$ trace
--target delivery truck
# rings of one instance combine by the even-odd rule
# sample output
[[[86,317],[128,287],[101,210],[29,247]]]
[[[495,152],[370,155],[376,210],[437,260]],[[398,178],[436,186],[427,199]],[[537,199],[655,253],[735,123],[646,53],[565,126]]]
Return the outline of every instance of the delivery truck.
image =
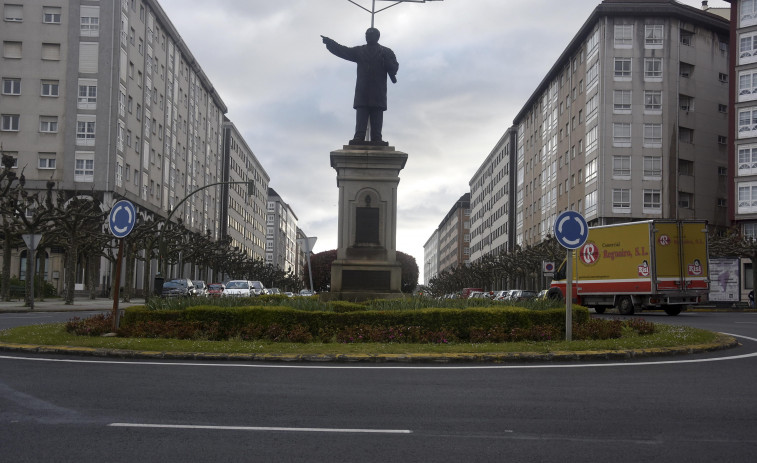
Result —
[[[706,302],[709,289],[707,222],[698,220],[650,220],[589,228],[587,242],[573,253],[572,290],[572,300],[581,305],[593,308],[600,314],[609,308],[617,308],[621,314],[631,315],[636,311],[649,308],[662,309],[669,315],[677,315],[687,306]],[[550,298],[564,298],[566,294],[566,259],[557,270],[548,293]]]

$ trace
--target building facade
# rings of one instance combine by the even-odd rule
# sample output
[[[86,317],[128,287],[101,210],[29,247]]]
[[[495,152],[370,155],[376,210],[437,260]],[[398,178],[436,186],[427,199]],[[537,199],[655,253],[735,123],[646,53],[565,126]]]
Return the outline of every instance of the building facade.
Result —
[[[515,222],[514,183],[511,176],[515,166],[516,130],[512,128],[507,130],[486,158],[470,181],[470,261],[475,262],[487,255],[496,255],[513,249],[515,237],[509,226]]]
[[[715,226],[727,225],[728,169],[727,144],[728,129],[729,41],[728,21],[718,15],[669,0],[632,1],[606,0],[595,9],[513,121],[517,130],[515,243],[536,244],[551,234],[556,214],[569,209],[582,212],[591,226],[654,218],[705,219]]]
[[[464,193],[454,204],[440,224],[438,228],[439,243],[438,260],[438,274],[462,265],[470,264],[470,193]]]
[[[297,217],[291,208],[273,188],[268,188],[266,227],[266,238],[265,261],[285,271],[296,272],[297,266]]]
[[[265,256],[267,195],[270,178],[233,123],[224,117],[223,132],[223,160],[222,181],[227,183],[222,185],[221,204],[222,217],[221,228],[221,236],[228,238],[231,246],[238,248],[250,258],[264,260]]]
[[[438,274],[439,264],[439,233],[437,228],[424,245],[424,268],[423,284],[428,285],[430,280]]]
[[[226,238],[252,258],[265,258],[268,176],[233,124],[223,116],[228,109],[157,0],[53,0],[3,2],[3,21],[0,25],[0,80],[0,142],[4,151],[14,157],[18,171],[24,170],[27,190],[44,189],[46,182],[55,181],[55,189],[93,195],[107,207],[120,198],[132,201],[141,216],[162,219],[178,207],[172,218],[179,219],[188,230],[218,239]],[[171,268],[169,277],[208,278],[195,267]],[[136,269],[135,282],[142,282],[144,272],[156,273],[155,263]],[[63,280],[62,268],[52,261],[46,268]],[[100,261],[101,277],[112,274],[108,260]],[[286,229],[294,231],[294,214],[286,214]],[[253,182],[249,185],[222,185],[229,181]],[[83,272],[77,272],[77,283],[83,283]],[[285,256],[294,253],[292,246],[287,245]]]

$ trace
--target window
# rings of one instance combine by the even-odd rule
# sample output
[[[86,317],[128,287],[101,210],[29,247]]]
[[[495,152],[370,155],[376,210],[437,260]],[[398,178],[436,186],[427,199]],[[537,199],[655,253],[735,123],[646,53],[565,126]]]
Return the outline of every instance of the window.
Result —
[[[3,41],[3,57],[11,59],[20,59],[22,56],[22,42],[12,41]]]
[[[0,118],[1,122],[0,123],[0,130],[5,131],[19,131],[19,120],[20,116],[12,114],[3,114]]]
[[[681,208],[693,209],[693,194],[686,192],[682,192],[678,191],[678,206]]]
[[[17,4],[4,4],[4,20],[8,22],[23,22],[23,5]]]
[[[98,62],[99,46],[98,42],[79,42],[79,73],[98,73]]]
[[[612,194],[612,207],[615,212],[630,212],[631,190],[629,189],[613,189]]]
[[[631,146],[631,123],[613,123],[613,146],[622,147],[627,147]]]
[[[658,90],[645,90],[644,92],[645,112],[660,112],[662,108],[662,92]]]
[[[738,147],[737,170],[737,175],[739,176],[752,175],[757,174],[757,144],[752,144],[750,145],[742,145]]]
[[[631,111],[631,90],[613,90],[613,111],[619,113],[627,113]]]
[[[694,165],[693,161],[682,159],[678,159],[678,170],[680,175],[694,176]]]
[[[615,79],[622,79],[627,80],[631,78],[631,58],[614,58],[614,75]]]
[[[630,179],[631,175],[631,155],[616,155],[612,157],[613,174],[613,178]]]
[[[94,145],[95,139],[95,128],[96,124],[94,115],[77,115],[77,126],[76,141],[77,145],[85,145],[89,146]]]
[[[718,175],[720,176],[727,177],[728,173],[727,167],[721,166],[719,166],[718,169]]]
[[[75,165],[74,180],[77,182],[94,182],[94,152],[75,152]]]
[[[693,129],[683,127],[679,127],[679,141],[680,141],[684,143],[693,143]]]
[[[643,137],[644,135],[643,144],[646,147],[662,147],[662,124],[658,123],[645,123]]]
[[[598,126],[595,126],[587,132],[586,137],[586,154],[590,153],[596,149],[598,145]],[[581,152],[581,144],[579,141],[579,152]]]
[[[725,198],[717,198],[717,200],[716,205],[719,207],[727,207],[727,199]]]
[[[757,33],[753,32],[739,35],[739,57],[738,64],[743,65],[757,61]]]
[[[615,48],[632,48],[633,30],[633,25],[614,25],[614,44]]]
[[[727,144],[727,138],[726,136],[718,135],[717,138],[718,144],[725,145]]]
[[[719,81],[723,83],[727,83],[728,81],[728,74],[724,73],[719,73]]]
[[[738,110],[738,138],[742,138],[753,137],[757,135],[757,106]]]
[[[42,49],[41,56],[42,60],[52,60],[56,61],[60,60],[61,55],[60,52],[60,44],[56,43],[42,43]]]
[[[40,122],[39,131],[45,133],[57,133],[58,129],[58,116],[40,116]]]
[[[122,157],[119,155],[117,159],[116,166],[116,173],[115,171],[116,176],[115,178],[116,186],[121,187],[123,186],[123,176],[124,172],[123,161]]]
[[[56,169],[56,160],[55,153],[39,153],[38,158],[38,169]]]
[[[99,36],[99,7],[95,6],[80,6],[80,36],[96,37]]]
[[[48,97],[59,97],[59,81],[55,80],[41,80],[41,96]]]
[[[585,196],[585,214],[588,216],[595,215],[597,211],[597,199],[598,195],[597,191],[592,191]]]
[[[740,27],[744,27],[752,25],[757,24],[757,0],[743,0],[739,2],[740,11],[739,14],[740,23]]]
[[[61,24],[61,7],[55,7],[49,6],[51,7],[43,7],[43,23],[54,24]]]
[[[659,156],[645,156],[643,159],[643,176],[645,180],[651,180],[660,179],[662,175],[662,158]]]
[[[680,33],[680,43],[687,46],[691,46],[692,44],[694,33],[690,31],[685,30],[681,30]]]
[[[750,238],[753,240],[757,240],[757,223],[744,223],[742,228],[744,237]],[[745,264],[745,275],[744,277],[746,283],[752,280],[751,267],[751,263],[749,264]],[[752,289],[750,284],[747,288]],[[747,269],[746,265],[750,265]]]
[[[694,67],[692,64],[682,62],[680,63],[679,64],[679,72],[681,77],[685,78],[689,78],[691,77],[693,73]]]
[[[728,109],[727,105],[723,104],[718,104],[718,111],[721,113],[727,113]]]
[[[663,76],[662,69],[662,58],[644,58],[644,76],[645,80],[650,80],[654,81],[661,80]]]
[[[661,209],[661,190],[657,189],[643,189],[643,209],[654,209],[658,210]]]
[[[586,78],[587,82],[586,87],[587,91],[591,90],[595,86],[596,86],[598,82],[599,72],[599,63],[598,60],[595,64],[590,67],[587,71],[587,76]]]
[[[2,95],[21,95],[21,79],[17,78],[2,78]]]
[[[757,70],[753,69],[739,72],[738,97],[737,95],[738,101],[748,101],[757,99]]]
[[[97,95],[97,79],[79,79],[78,84],[78,96],[77,107],[80,109],[96,109]]]
[[[585,172],[585,181],[588,183],[593,180],[597,179],[597,170],[598,162],[596,158],[586,163]]]
[[[662,48],[663,40],[663,25],[645,25],[645,48]]]

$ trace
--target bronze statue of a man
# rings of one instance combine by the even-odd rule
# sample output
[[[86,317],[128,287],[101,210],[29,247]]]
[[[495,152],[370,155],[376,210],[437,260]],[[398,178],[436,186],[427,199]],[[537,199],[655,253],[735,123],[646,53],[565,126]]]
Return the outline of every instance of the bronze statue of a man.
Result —
[[[355,135],[349,143],[353,145],[366,144],[365,138],[368,123],[370,119],[370,144],[379,145],[388,145],[382,138],[383,113],[387,108],[387,74],[394,84],[399,65],[392,50],[378,44],[380,33],[377,28],[369,28],[365,34],[367,45],[352,47],[346,47],[327,37],[322,36],[323,42],[331,53],[339,57],[357,63],[357,74],[353,107],[356,111],[356,124]]]

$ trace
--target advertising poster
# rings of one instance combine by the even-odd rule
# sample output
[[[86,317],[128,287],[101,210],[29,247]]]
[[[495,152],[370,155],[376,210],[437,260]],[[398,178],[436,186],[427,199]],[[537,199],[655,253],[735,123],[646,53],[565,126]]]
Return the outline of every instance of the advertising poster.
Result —
[[[740,300],[739,295],[739,283],[740,279],[739,270],[739,260],[735,258],[716,258],[710,260],[710,287],[709,300],[715,302],[736,302]]]

